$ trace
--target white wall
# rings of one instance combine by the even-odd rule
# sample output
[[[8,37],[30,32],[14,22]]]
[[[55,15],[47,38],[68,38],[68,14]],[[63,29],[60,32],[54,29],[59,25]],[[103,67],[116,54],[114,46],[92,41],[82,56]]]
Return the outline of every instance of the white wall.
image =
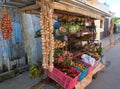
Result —
[[[103,20],[102,27],[101,29],[100,24],[100,20],[95,20],[96,32],[96,41],[97,39],[100,43],[101,42],[100,37],[101,39],[100,34],[100,33],[104,31],[104,22]]]
[[[109,13],[110,9],[109,10],[109,5],[107,5],[103,3],[101,3],[97,8],[107,13]]]
[[[100,20],[95,20],[95,25],[98,30],[99,28],[101,33],[102,32],[104,31],[104,22],[103,20],[102,27],[101,29],[100,24]]]

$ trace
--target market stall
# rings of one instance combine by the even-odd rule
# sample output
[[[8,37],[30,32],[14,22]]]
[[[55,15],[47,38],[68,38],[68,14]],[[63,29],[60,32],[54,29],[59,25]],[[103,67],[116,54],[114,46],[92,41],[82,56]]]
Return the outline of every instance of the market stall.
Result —
[[[40,5],[44,5],[41,8],[42,11],[40,17],[41,15],[41,23],[42,29],[41,31],[42,37],[43,59],[43,63],[44,73],[49,77],[54,80],[59,84],[66,89],[71,89],[75,87],[77,89],[84,89],[92,80],[93,75],[100,71],[104,66],[100,61],[100,57],[102,53],[102,49],[98,41],[97,45],[94,43],[95,39],[95,27],[94,20],[97,19],[102,19],[102,16],[98,14],[97,13],[93,15],[91,11],[88,10],[90,9],[83,9],[78,6],[79,4],[75,1],[71,0],[71,3],[70,1],[60,0],[58,2],[54,2],[51,0],[49,1],[45,0],[41,2],[36,2]]]
[[[101,45],[98,41],[98,43],[94,43],[95,41],[95,37],[96,33],[94,21],[96,19],[103,19],[106,15],[105,13],[95,8],[90,6],[83,3],[81,3],[75,0],[42,0],[36,2],[37,6],[38,7],[34,6],[34,10],[30,10],[29,8],[24,8],[23,10],[19,10],[19,12],[34,13],[39,13],[35,11],[39,9],[41,10],[40,15],[40,20],[41,18],[40,24],[42,28],[41,33],[42,44],[43,54],[43,61],[42,65],[44,69],[44,73],[50,78],[54,80],[59,84],[66,89],[71,89],[75,87],[75,89],[83,89],[92,81],[92,77],[105,66],[101,63],[101,59],[100,57],[102,54],[102,50]]]
[[[71,89],[75,87],[77,89],[84,89],[92,80],[93,75],[99,71],[105,66],[100,62],[100,58],[102,50],[100,44],[94,44],[95,36],[95,27],[94,20],[97,19],[103,19],[104,16],[102,15],[96,11],[90,11],[90,9],[86,9],[89,7],[80,8],[79,5],[81,5],[77,2],[72,0],[67,1],[65,0],[58,0],[58,2],[53,2],[53,0],[44,0],[36,3],[41,6],[42,4],[41,11],[42,11],[40,16],[41,18],[41,23],[40,21],[42,28],[41,32],[43,55],[43,64],[42,64],[46,75],[57,82],[59,84],[66,89]],[[93,14],[93,12],[97,12],[98,13]]]

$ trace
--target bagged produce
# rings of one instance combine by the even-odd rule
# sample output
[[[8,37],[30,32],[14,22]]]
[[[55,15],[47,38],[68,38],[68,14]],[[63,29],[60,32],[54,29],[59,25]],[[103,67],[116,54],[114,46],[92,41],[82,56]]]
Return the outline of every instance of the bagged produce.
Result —
[[[93,67],[95,64],[95,58],[92,57],[86,54],[84,54],[81,56],[82,60],[83,60],[89,64],[91,64]]]

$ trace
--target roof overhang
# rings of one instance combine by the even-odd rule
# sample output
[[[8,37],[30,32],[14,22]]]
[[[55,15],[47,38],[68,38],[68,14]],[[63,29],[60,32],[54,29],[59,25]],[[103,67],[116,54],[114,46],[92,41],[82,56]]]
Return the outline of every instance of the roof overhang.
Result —
[[[108,13],[102,11],[98,9],[87,4],[82,2],[78,2],[77,0],[55,0],[55,2],[53,4],[54,9],[59,10],[60,10],[73,13],[80,14],[91,17],[97,19],[104,19],[106,17],[110,17],[112,16]],[[16,12],[22,12],[32,14],[40,14],[40,9],[43,3],[39,1],[37,1],[36,4],[28,6],[25,7],[19,10],[16,10]]]

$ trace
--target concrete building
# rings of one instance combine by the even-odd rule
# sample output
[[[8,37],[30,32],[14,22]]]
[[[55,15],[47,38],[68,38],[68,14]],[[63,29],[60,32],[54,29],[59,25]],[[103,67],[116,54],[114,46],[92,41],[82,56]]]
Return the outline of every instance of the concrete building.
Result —
[[[103,20],[99,20],[95,21],[97,25],[97,29],[101,30],[99,31],[98,30],[98,35],[99,33],[100,32],[100,39],[101,39],[109,35],[109,33],[110,21],[112,17],[112,16],[115,14],[111,12],[109,7],[110,6],[105,3],[101,3],[97,0],[86,0],[88,4],[106,13],[107,15],[108,13],[108,17],[105,17]]]

